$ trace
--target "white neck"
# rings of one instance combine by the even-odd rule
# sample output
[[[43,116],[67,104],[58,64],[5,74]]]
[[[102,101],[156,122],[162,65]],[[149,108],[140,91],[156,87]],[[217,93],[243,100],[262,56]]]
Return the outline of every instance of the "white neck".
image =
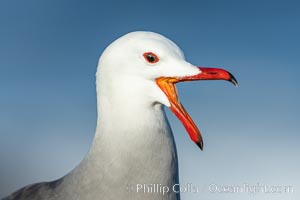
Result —
[[[111,87],[97,83],[98,111],[99,114],[95,138],[91,149],[86,157],[80,165],[69,175],[68,180],[69,187],[74,187],[68,190],[88,190],[80,192],[90,195],[88,199],[95,199],[96,195],[106,196],[110,199],[179,199],[179,195],[172,192],[173,185],[178,184],[178,165],[176,149],[172,132],[167,120],[161,104],[152,104],[142,101],[136,96],[132,96],[135,91],[125,91],[129,93],[122,98],[117,98],[113,95],[119,95],[120,89],[114,90],[115,87]],[[153,191],[151,184],[156,184],[157,188],[168,187],[171,192],[164,194],[160,191]],[[139,184],[148,184],[149,187],[144,187],[146,192],[142,189],[138,190]],[[126,187],[132,187],[134,191],[128,192]],[[71,186],[70,182],[76,183],[76,186]],[[77,178],[82,181],[76,182]],[[105,91],[105,89],[110,90],[110,92]],[[84,183],[84,189],[81,183]],[[122,87],[117,87],[122,90]]]

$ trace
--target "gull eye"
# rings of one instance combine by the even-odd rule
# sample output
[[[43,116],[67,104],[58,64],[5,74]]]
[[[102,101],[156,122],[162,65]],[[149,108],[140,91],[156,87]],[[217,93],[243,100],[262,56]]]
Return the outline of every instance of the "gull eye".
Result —
[[[159,59],[157,55],[151,52],[147,52],[143,54],[144,57],[147,62],[152,63],[156,63],[160,60]]]

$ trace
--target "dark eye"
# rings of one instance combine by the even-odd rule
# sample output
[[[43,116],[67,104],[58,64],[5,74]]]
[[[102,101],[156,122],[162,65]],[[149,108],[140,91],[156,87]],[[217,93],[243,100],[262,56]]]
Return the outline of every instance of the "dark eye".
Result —
[[[152,63],[157,63],[159,60],[158,56],[155,54],[151,52],[147,52],[143,54],[143,55],[147,62]]]

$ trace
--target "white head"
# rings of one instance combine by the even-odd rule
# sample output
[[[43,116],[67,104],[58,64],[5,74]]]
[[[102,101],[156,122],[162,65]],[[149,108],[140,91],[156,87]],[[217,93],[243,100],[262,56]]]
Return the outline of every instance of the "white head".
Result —
[[[165,37],[159,34],[151,32],[132,32],[121,37],[108,46],[100,57],[97,73],[97,91],[101,89],[101,95],[111,95],[111,98],[123,98],[134,97],[140,103],[149,106],[159,103],[169,107],[172,111],[181,121],[189,133],[192,140],[202,149],[203,143],[200,132],[188,114],[179,102],[175,83],[182,81],[221,79],[230,81],[236,85],[237,83],[234,77],[228,72],[221,69],[196,67],[185,60],[183,53],[177,45]]]

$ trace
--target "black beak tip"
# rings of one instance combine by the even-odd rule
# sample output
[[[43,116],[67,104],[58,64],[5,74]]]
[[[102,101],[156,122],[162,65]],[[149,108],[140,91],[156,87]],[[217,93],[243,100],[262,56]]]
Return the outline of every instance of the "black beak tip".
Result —
[[[199,141],[197,142],[195,142],[198,147],[199,147],[202,152],[203,150],[203,142]]]
[[[238,87],[236,86],[238,86],[238,82],[234,76],[230,73],[229,72],[230,77],[228,81],[229,81],[234,84],[234,86]]]

